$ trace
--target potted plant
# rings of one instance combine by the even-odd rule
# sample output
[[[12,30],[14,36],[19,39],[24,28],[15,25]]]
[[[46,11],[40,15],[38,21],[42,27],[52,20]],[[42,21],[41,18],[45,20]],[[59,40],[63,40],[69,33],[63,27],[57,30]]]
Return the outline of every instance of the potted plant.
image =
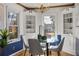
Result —
[[[42,37],[39,33],[38,35],[38,39],[41,43],[42,39]]]
[[[42,36],[42,42],[46,42],[47,37],[46,36]]]
[[[9,35],[9,31],[6,29],[0,29],[0,38],[1,36],[0,43],[0,47],[2,51],[6,45],[7,47],[7,38]]]
[[[42,41],[42,36],[40,32],[41,28],[41,25],[39,25],[39,30],[38,39],[41,43]]]

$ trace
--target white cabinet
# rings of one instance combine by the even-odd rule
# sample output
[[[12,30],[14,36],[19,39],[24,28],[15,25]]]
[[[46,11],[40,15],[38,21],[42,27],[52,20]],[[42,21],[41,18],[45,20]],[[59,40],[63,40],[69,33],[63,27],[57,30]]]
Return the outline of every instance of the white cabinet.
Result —
[[[66,12],[63,16],[63,25],[64,27],[63,28],[64,34],[73,34],[73,13],[71,12],[67,13]]]
[[[24,32],[29,33],[35,33],[35,24],[36,26],[35,21],[35,16],[31,15],[26,15],[26,19],[25,24],[26,31]]]
[[[74,47],[75,49],[74,44],[75,44],[74,41],[74,8],[67,8],[69,9],[65,9],[62,14],[63,14],[63,19],[62,17],[63,21],[63,35],[65,38],[64,46],[64,50],[72,54],[74,54]]]

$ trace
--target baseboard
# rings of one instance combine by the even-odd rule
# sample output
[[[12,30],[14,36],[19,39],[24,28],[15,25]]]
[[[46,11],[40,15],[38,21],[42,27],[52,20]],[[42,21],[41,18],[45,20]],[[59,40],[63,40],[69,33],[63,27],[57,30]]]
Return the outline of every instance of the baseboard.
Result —
[[[61,51],[64,52],[73,56],[76,56],[74,54],[70,53],[71,52]]]
[[[75,56],[76,55],[75,50],[65,49],[62,50],[62,51],[70,54]]]

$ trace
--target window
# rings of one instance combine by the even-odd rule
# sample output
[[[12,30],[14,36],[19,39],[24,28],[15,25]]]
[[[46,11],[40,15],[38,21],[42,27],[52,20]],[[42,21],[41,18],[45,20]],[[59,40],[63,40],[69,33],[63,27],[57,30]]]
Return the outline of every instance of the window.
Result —
[[[44,16],[44,34],[48,37],[46,38],[50,38],[51,39],[53,35],[54,37],[55,33],[55,23],[54,16]]]
[[[9,39],[14,39],[18,38],[18,14],[17,13],[9,12],[8,13],[8,19],[7,24],[8,22],[8,27],[10,34]]]
[[[72,13],[68,13],[63,15],[64,23],[64,34],[72,34],[73,26],[73,24]]]

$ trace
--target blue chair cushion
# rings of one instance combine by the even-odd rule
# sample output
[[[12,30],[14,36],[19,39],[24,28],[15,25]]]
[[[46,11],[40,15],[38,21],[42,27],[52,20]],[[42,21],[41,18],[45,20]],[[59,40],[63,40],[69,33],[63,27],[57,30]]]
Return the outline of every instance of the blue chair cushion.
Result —
[[[61,35],[57,35],[57,40],[55,37],[54,40],[55,38],[54,42],[53,42],[49,44],[55,46],[59,44],[61,40]]]
[[[61,40],[61,35],[57,35],[57,38],[60,43]]]
[[[54,42],[49,44],[55,46],[59,44],[59,41]]]

